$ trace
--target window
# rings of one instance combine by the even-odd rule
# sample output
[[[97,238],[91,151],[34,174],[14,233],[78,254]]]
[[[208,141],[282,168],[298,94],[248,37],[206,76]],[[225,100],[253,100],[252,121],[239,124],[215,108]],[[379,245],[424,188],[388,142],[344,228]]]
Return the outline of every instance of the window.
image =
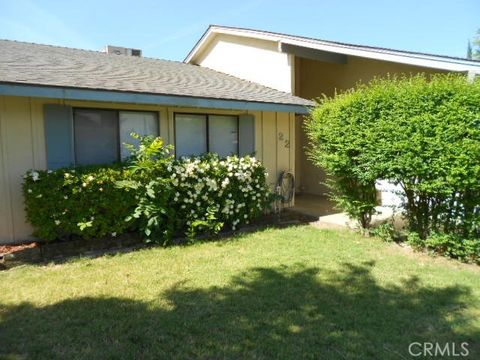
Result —
[[[121,159],[123,160],[131,155],[128,150],[124,145],[125,143],[139,145],[139,141],[133,138],[129,135],[133,132],[143,136],[150,135],[158,136],[159,134],[158,123],[156,113],[148,112],[120,111],[119,116],[120,141],[121,147]]]
[[[207,117],[203,115],[193,115],[177,114],[175,117],[175,148],[177,157],[202,154],[207,152],[207,126],[206,128],[207,121]]]
[[[234,154],[238,154],[238,118],[234,116],[220,116],[217,115],[213,116],[209,116],[208,127],[209,125],[209,151],[217,153],[222,157]]]
[[[203,154],[207,152],[213,152],[217,153],[222,157],[234,154],[238,154],[238,116],[214,115],[190,114],[175,114],[175,145],[177,157]]]
[[[136,143],[130,136],[130,132],[134,132],[144,135],[159,135],[157,113],[149,112],[105,110],[95,109],[74,109],[74,147],[75,163],[79,165],[102,164],[112,163],[120,160],[124,160],[129,154],[123,143]]]
[[[75,158],[76,164],[83,165],[106,163],[111,163],[118,160],[118,125],[115,112],[107,110],[76,110],[74,117],[74,136]]]

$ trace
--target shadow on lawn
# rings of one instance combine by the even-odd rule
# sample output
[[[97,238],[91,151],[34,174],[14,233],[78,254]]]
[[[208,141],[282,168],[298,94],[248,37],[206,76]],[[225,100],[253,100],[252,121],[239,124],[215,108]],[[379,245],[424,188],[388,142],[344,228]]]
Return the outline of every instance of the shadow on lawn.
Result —
[[[79,298],[40,308],[27,303],[18,306],[4,307],[0,310],[0,354],[7,358],[84,359],[123,358],[133,359],[146,358],[283,358],[342,359],[346,358],[409,359],[408,346],[412,341],[447,342],[468,342],[471,358],[478,358],[480,330],[459,313],[467,306],[470,290],[458,286],[439,289],[422,286],[419,280],[412,278],[396,286],[386,287],[379,285],[370,273],[375,263],[366,263],[361,265],[344,264],[339,272],[331,273],[301,266],[270,268],[255,268],[234,278],[229,285],[221,288],[193,289],[186,284],[179,284],[159,296],[159,300],[168,300],[161,307],[157,301],[148,303],[118,298]]]

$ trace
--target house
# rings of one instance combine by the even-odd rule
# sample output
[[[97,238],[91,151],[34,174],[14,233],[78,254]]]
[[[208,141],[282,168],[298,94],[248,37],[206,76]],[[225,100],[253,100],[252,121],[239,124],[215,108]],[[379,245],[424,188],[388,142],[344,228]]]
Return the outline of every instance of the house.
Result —
[[[287,147],[277,137],[277,132],[282,130],[286,139],[294,139],[296,114],[306,114],[312,102],[259,84],[210,69],[185,63],[144,58],[137,51],[108,47],[106,53],[10,41],[0,41],[0,243],[25,241],[33,231],[25,219],[21,189],[22,177],[28,169],[54,169],[64,166],[114,162],[127,156],[122,143],[131,141],[130,132],[160,135],[169,143],[175,145],[177,156],[202,153],[208,151],[216,152],[222,155],[256,153],[259,159],[274,158],[279,161],[267,161],[269,173],[276,174],[282,169],[293,169],[295,165],[294,147]]]
[[[444,56],[341,43],[285,34],[249,29],[213,25],[209,27],[185,59],[185,62],[210,68],[277,89],[307,99],[319,98],[324,94],[331,97],[335,92],[353,88],[360,81],[367,82],[376,76],[384,77],[390,74],[401,74],[458,72],[468,74],[471,78],[480,73],[480,61]],[[312,164],[307,157],[304,149],[307,144],[307,139],[301,124],[301,119],[297,119],[295,130],[295,141],[291,143],[295,148],[295,168],[289,169],[295,173],[296,193],[323,195],[326,190],[324,184],[325,176],[322,170]],[[396,199],[387,199],[393,195],[386,192],[381,197],[387,203]],[[379,190],[387,190],[391,188],[387,183],[382,183]]]
[[[324,174],[309,162],[305,154],[306,137],[302,127],[302,118],[314,103],[310,99],[352,87],[360,80],[366,81],[375,76],[389,73],[442,72],[463,72],[472,77],[480,72],[480,63],[463,59],[346,44],[255,30],[216,26],[211,26],[188,55],[184,63],[144,58],[139,50],[108,46],[105,52],[90,51],[10,41],[0,39],[0,243],[19,242],[28,239],[32,229],[25,219],[21,190],[22,176],[28,169],[53,169],[64,166],[114,162],[128,155],[121,144],[130,141],[129,132],[160,135],[169,143],[175,145],[177,156],[213,151],[221,155],[254,153],[263,162],[269,173],[268,182],[274,187],[279,173],[285,169],[295,174],[297,191],[309,194],[323,194],[325,190],[321,184]]]

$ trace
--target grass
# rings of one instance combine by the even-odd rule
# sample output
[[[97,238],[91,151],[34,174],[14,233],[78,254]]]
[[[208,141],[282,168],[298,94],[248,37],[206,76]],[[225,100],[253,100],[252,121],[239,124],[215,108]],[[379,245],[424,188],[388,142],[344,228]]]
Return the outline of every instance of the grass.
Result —
[[[226,358],[396,359],[409,359],[408,347],[411,342],[467,343],[471,359],[480,358],[480,271],[475,267],[405,252],[397,246],[343,231],[321,230],[308,226],[272,229],[217,242],[207,242],[185,247],[157,248],[94,259],[81,259],[59,265],[21,267],[0,273],[0,357],[7,359],[92,359]]]

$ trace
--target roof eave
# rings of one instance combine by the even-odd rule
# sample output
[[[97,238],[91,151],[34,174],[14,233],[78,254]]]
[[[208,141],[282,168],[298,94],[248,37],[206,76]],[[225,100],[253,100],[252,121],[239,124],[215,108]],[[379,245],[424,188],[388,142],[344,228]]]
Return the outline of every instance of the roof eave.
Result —
[[[9,83],[0,83],[0,95],[11,96],[46,98],[68,100],[93,101],[137,104],[192,107],[195,108],[204,108],[232,110],[257,111],[288,112],[292,113],[305,114],[309,114],[309,109],[307,105],[249,101],[229,99],[203,98],[199,97],[159,94],[129,92],[80,88],[60,87],[31,84]]]
[[[213,27],[211,24],[195,44],[194,46],[187,55],[183,61],[185,63],[190,63],[197,54],[200,48],[202,48],[204,43],[206,39],[210,37],[210,34]]]
[[[441,56],[429,55],[424,55],[409,53],[399,53],[391,51],[377,49],[353,48],[354,45],[343,45],[317,40],[318,44],[311,41],[295,39],[290,36],[267,32],[263,32],[259,30],[224,27],[211,24],[183,61],[189,63],[195,62],[196,57],[201,53],[206,45],[215,34],[220,33],[245,37],[257,38],[264,40],[276,42],[280,45],[281,43],[347,55],[379,60],[408,64],[416,66],[432,68],[442,70],[464,72],[471,72],[480,73],[480,64],[473,64],[467,60],[462,60],[447,58],[441,58]]]

